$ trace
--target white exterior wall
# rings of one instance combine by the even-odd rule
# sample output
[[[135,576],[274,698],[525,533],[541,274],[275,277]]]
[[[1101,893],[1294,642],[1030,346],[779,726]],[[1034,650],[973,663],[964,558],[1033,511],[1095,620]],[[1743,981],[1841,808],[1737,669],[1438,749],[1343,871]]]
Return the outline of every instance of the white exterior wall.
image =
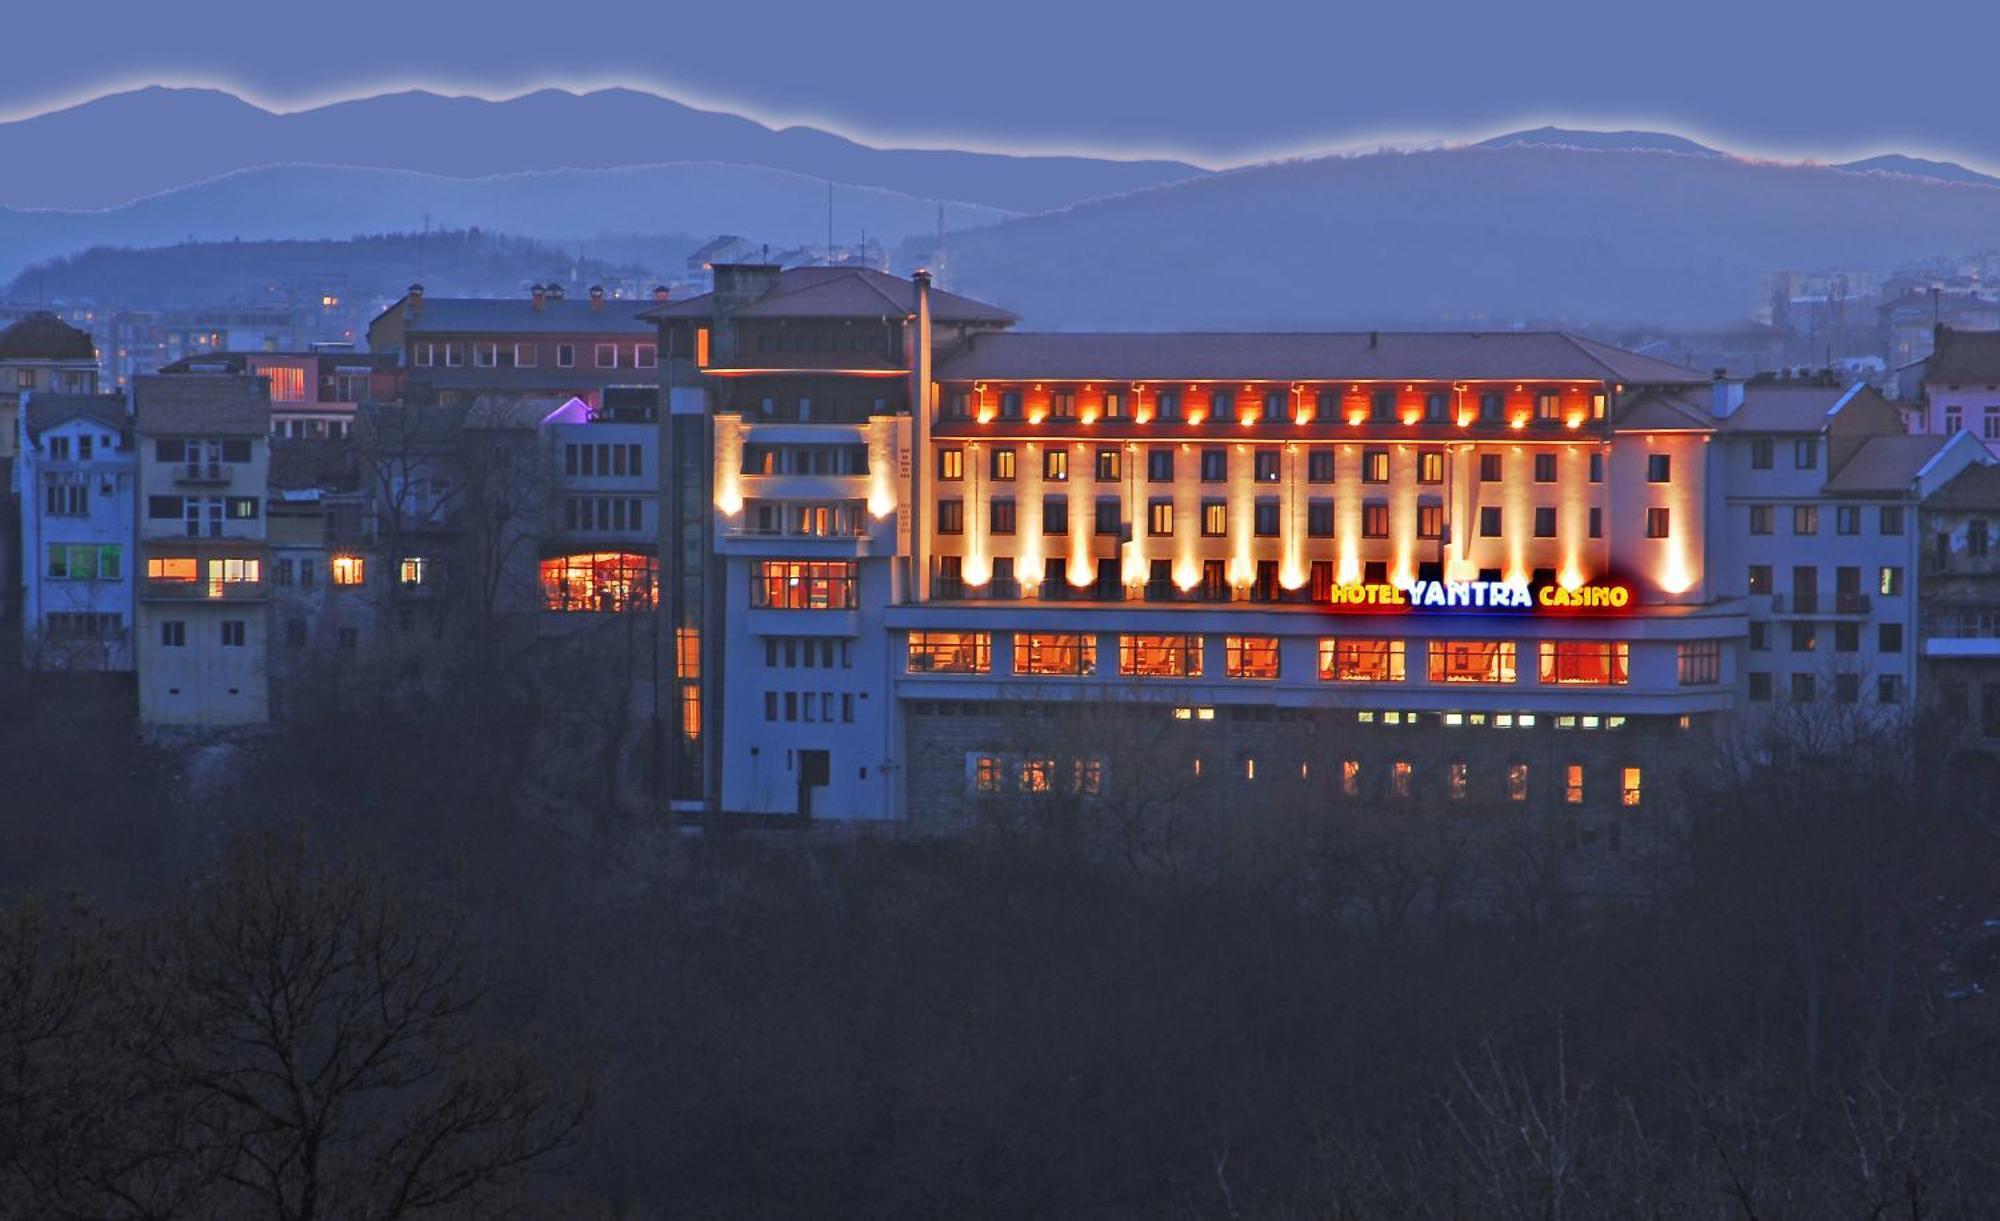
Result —
[[[19,481],[22,522],[24,600],[23,641],[25,664],[35,668],[133,669],[134,571],[140,564],[133,541],[136,478],[135,455],[121,444],[121,432],[93,419],[77,418],[54,426],[35,439],[27,438],[24,410]],[[101,574],[90,580],[49,578],[51,547],[74,545],[116,549],[118,576],[108,579]],[[121,625],[115,636],[89,641],[54,638],[48,633],[49,614],[116,614]],[[82,516],[48,514],[46,489],[51,483],[80,484],[88,498],[88,512]],[[50,442],[57,437],[65,439],[69,460],[49,459]],[[85,437],[91,440],[92,457],[86,461],[75,458]]]

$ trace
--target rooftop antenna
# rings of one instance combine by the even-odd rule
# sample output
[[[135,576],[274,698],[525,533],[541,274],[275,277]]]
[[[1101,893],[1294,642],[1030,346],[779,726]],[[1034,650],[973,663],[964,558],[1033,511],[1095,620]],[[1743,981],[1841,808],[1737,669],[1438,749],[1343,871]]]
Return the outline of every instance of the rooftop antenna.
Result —
[[[826,263],[829,267],[833,265],[834,228],[833,219],[834,184],[830,178],[827,183],[827,230]]]
[[[420,236],[418,247],[417,279],[421,282],[424,276],[425,266],[425,248],[431,222],[431,214],[426,211],[423,215],[423,226]]]
[[[944,252],[944,203],[940,200],[937,205],[937,237],[934,261],[937,267],[938,285],[941,289],[947,261]]]

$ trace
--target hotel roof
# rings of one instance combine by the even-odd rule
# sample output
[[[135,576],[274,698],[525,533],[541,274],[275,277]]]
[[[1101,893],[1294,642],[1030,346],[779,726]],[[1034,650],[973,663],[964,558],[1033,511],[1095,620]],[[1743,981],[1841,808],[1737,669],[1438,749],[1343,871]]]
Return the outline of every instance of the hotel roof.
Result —
[[[737,318],[797,319],[812,318],[904,318],[914,312],[914,286],[909,280],[863,267],[800,267],[779,271],[773,290],[734,311]],[[934,322],[1010,324],[1018,320],[1014,313],[934,287],[930,295]],[[646,309],[639,316],[647,320],[708,319],[714,312],[714,293],[707,293]]]
[[[936,375],[940,380],[1251,380],[1402,381],[1470,380],[1577,381],[1675,385],[1705,383],[1708,377],[1691,369],[1561,332],[1504,332],[1176,333],[980,333],[939,363]]]

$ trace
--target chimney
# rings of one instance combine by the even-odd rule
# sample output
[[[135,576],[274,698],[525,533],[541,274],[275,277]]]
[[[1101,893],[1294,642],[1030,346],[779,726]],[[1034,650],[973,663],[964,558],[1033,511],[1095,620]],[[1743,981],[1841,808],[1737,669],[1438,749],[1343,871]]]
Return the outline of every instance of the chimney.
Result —
[[[408,311],[411,316],[416,316],[421,314],[423,304],[424,288],[421,283],[412,283],[407,290]]]
[[[662,284],[654,286],[653,293],[653,299],[657,302],[663,303],[668,301],[670,296],[670,288],[666,285]]]
[[[589,290],[589,297],[591,312],[596,313],[602,312],[605,296],[605,291],[601,285],[593,285]]]
[[[538,282],[531,286],[533,309],[538,312],[544,310],[546,299],[546,292],[544,286]]]
[[[559,282],[551,281],[546,286],[546,295],[548,300],[558,302],[564,300],[565,292],[563,285]]]
[[[1719,419],[1727,419],[1743,404],[1744,383],[1740,380],[1728,380],[1726,368],[1717,367],[1713,370],[1712,393],[1712,414]]]
[[[1379,332],[1371,330],[1369,333],[1369,345],[1370,350],[1375,350],[1379,345]]]

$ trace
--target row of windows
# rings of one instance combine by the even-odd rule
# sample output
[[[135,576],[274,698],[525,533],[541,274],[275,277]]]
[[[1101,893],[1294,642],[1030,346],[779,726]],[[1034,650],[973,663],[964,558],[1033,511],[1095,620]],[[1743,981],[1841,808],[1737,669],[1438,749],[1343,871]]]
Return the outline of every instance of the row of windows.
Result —
[[[1341,389],[1323,386],[1296,401],[1287,390],[1267,389],[1255,398],[1228,386],[1193,392],[1193,404],[1182,389],[1162,387],[1154,391],[1154,419],[1177,422],[1198,411],[1205,418],[1229,420],[1260,418],[1268,422],[1295,422],[1303,416],[1313,422],[1330,423],[1355,419],[1355,409],[1345,406]],[[1419,410],[1404,409],[1402,396],[1394,388],[1382,387],[1367,391],[1364,416],[1374,423],[1415,422],[1413,416],[1431,424],[1463,422],[1450,393],[1438,389],[1423,393]],[[1533,419],[1545,423],[1566,422],[1560,390],[1539,389],[1532,392]],[[1508,422],[1507,395],[1500,391],[1482,391],[1476,397],[1478,422],[1489,424]],[[1078,420],[1078,394],[1073,388],[1057,387],[1048,393],[1048,419]],[[974,413],[974,395],[963,390],[945,394],[939,413],[946,419],[971,419]],[[1025,419],[1023,391],[1010,389],[998,392],[994,410],[1000,420]],[[1102,395],[1100,413],[1106,419],[1126,419],[1130,402],[1123,390],[1107,390]],[[1606,397],[1598,392],[1590,397],[1590,418],[1605,418]]]
[[[967,759],[967,788],[975,795],[1066,793],[1093,797],[1103,792],[1105,769],[1102,759],[1087,757],[1060,760],[1047,756],[973,753]],[[1499,767],[1491,777],[1479,776],[1470,762],[1454,759],[1443,766],[1444,795],[1451,801],[1467,801],[1486,796],[1514,804],[1530,800],[1532,768],[1527,761],[1511,761]],[[1379,782],[1367,774],[1360,759],[1343,759],[1336,764],[1340,795],[1353,799],[1376,796],[1408,801],[1418,794],[1418,776],[1414,762],[1394,759],[1381,769]],[[1583,805],[1590,796],[1589,770],[1584,763],[1567,763],[1557,771],[1562,804]],[[1643,797],[1643,769],[1628,765],[1612,768],[1616,783],[1615,799],[1621,807],[1639,808]],[[1238,756],[1239,775],[1250,783],[1260,779],[1260,758],[1251,751]],[[1196,778],[1208,772],[1207,763],[1198,752],[1189,761]],[[1310,764],[1298,764],[1299,779],[1310,779]]]
[[[493,342],[476,341],[468,345],[461,342],[414,341],[411,346],[411,363],[418,367],[464,367],[469,346],[475,368],[534,368],[540,363],[540,345],[528,341],[503,345]],[[657,368],[657,344],[644,342],[625,349],[615,343],[597,343],[592,345],[595,368],[615,369],[620,367],[621,357],[634,369]],[[555,368],[573,368],[576,364],[576,345],[571,343],[553,344]]]
[[[801,691],[764,691],[764,719],[768,722],[794,722],[853,723],[856,718],[856,696],[852,693]]]
[[[206,497],[148,496],[147,501],[147,518],[156,521],[182,520],[187,537],[222,536],[225,521],[255,521],[262,515],[262,501],[256,497],[233,496],[227,497]]]
[[[45,486],[44,513],[50,516],[83,517],[88,515],[90,500],[88,481],[64,479],[60,481],[53,479]]]
[[[285,642],[288,648],[302,649],[307,645],[309,637],[308,625],[303,618],[294,617],[287,620],[285,626]],[[350,625],[337,626],[335,642],[336,648],[343,652],[352,652],[358,647],[359,639],[358,628]]]
[[[851,669],[853,665],[852,640],[823,637],[771,637],[764,637],[764,660],[766,668],[807,669]]]
[[[821,610],[853,610],[857,605],[858,565],[852,561],[821,561],[765,560],[752,569],[750,597],[752,607],[763,609]]]
[[[1332,560],[1310,560],[1305,584],[1290,590],[1281,585],[1279,562],[1271,558],[1255,560],[1249,585],[1241,589],[1230,582],[1227,561],[1217,558],[1202,559],[1195,583],[1183,589],[1175,577],[1171,559],[1149,559],[1146,579],[1135,584],[1149,601],[1228,601],[1325,603],[1334,597],[1336,568]],[[1043,600],[1126,600],[1123,562],[1113,556],[1097,559],[1094,580],[1074,587],[1068,577],[1069,560],[1059,557],[1045,557],[1038,596]],[[993,556],[988,581],[969,587],[964,576],[964,557],[956,555],[936,555],[934,597],[945,600],[967,597],[1010,599],[1022,596],[1013,556]],[[1360,577],[1363,585],[1389,584],[1389,563],[1383,560],[1363,561]],[[1443,563],[1425,560],[1416,566],[1417,581],[1443,581]],[[1529,572],[1530,586],[1555,584],[1558,574],[1553,567],[1536,567]],[[1477,580],[1490,583],[1503,580],[1501,568],[1480,568]]]
[[[754,476],[789,475],[854,476],[865,475],[870,471],[867,445],[843,444],[778,445],[750,444],[744,446],[739,473]]]
[[[564,446],[565,475],[580,477],[639,477],[644,475],[643,445],[636,443],[569,443]]]
[[[122,548],[116,545],[82,544],[49,544],[44,574],[48,579],[76,581],[102,580],[113,581],[122,579]]]
[[[1813,536],[1820,533],[1821,507],[1816,505],[1794,505],[1791,511],[1791,531],[1794,536]],[[1863,506],[1839,505],[1834,508],[1836,533],[1845,536],[1858,536],[1862,531]],[[1768,504],[1748,505],[1748,529],[1752,535],[1769,535],[1774,533],[1776,507]],[[1877,515],[1877,530],[1883,536],[1901,536],[1904,531],[1904,509],[1900,506],[1880,506]]]
[[[1863,599],[1862,568],[1858,566],[1840,566],[1835,568],[1835,600],[1827,609],[1850,613],[1864,612],[1869,608]],[[1790,609],[1810,613],[1818,611],[1818,566],[1794,565],[1791,570]],[[1747,591],[1752,596],[1775,595],[1774,565],[1756,564],[1747,568]],[[1882,597],[1900,597],[1903,590],[1903,570],[1901,566],[1878,566],[1874,585],[1875,591]]]
[[[1817,650],[1823,635],[1820,624],[1808,620],[1789,623],[1789,642],[1791,652],[1809,653]],[[1859,652],[1861,647],[1861,623],[1841,622],[1833,624],[1834,652],[1851,653]],[[1877,625],[1877,651],[1886,654],[1901,654],[1904,644],[1903,624],[1899,623],[1882,623]],[[1748,648],[1755,653],[1772,650],[1770,621],[1753,621],[1749,625]]]
[[[70,461],[74,447],[74,459],[78,461],[91,461],[98,447],[107,452],[114,452],[117,448],[115,438],[109,434],[95,434],[79,432],[75,435],[73,448],[71,434],[50,435],[45,439],[49,459],[56,461]]]
[[[1817,439],[1802,438],[1793,441],[1793,465],[1796,470],[1817,470],[1819,450]],[[1751,440],[1751,468],[1761,470],[1773,469],[1775,463],[1775,438],[1761,437]]]
[[[1391,477],[1391,454],[1388,448],[1367,448],[1360,457],[1360,479],[1365,484],[1387,484]],[[1145,452],[1148,482],[1174,482],[1177,447],[1152,445]],[[1199,454],[1199,478],[1204,483],[1229,481],[1229,449],[1220,446],[1203,448]],[[1018,448],[1012,445],[996,445],[989,449],[988,472],[993,481],[1014,481],[1018,473]],[[1417,454],[1416,482],[1428,485],[1446,482],[1446,452],[1442,449],[1424,449]],[[1313,483],[1336,483],[1336,452],[1328,447],[1307,450],[1307,481]],[[1252,453],[1254,482],[1279,482],[1282,477],[1282,452],[1274,447],[1259,447]],[[1042,449],[1042,479],[1053,482],[1069,481],[1071,452],[1067,447],[1052,446]],[[958,446],[943,446],[937,452],[937,473],[941,482],[961,481],[965,476],[965,448]],[[1093,476],[1099,483],[1121,479],[1123,451],[1112,446],[1094,450]],[[1558,482],[1558,453],[1544,452],[1533,454],[1533,476],[1536,483],[1552,484]],[[1504,482],[1503,453],[1487,452],[1478,455],[1478,475],[1481,482]],[[1655,483],[1671,483],[1671,454],[1648,454],[1647,479]],[[1589,482],[1603,481],[1603,453],[1594,451],[1588,455]]]
[[[155,441],[155,457],[160,463],[198,465],[205,474],[225,463],[248,463],[251,459],[251,441],[247,439],[225,439],[217,441],[206,441],[181,438],[162,438]]]
[[[159,641],[163,648],[185,648],[187,641],[186,620],[164,620],[159,623]],[[224,620],[219,623],[219,641],[222,646],[234,648],[245,646],[247,638],[247,620]]]
[[[1857,673],[1838,673],[1833,675],[1831,684],[1823,684],[1820,675],[1810,672],[1795,672],[1789,675],[1788,693],[1791,703],[1814,703],[1822,698],[1823,689],[1830,685],[1833,700],[1838,703],[1853,704],[1861,702],[1862,676]],[[1899,705],[1904,699],[1904,685],[1901,675],[1885,674],[1877,676],[1875,683],[1875,700],[1879,705]],[[1775,684],[1774,675],[1767,671],[1750,671],[1747,676],[1748,698],[1754,702],[1770,702],[1774,700]]]
[[[1537,648],[1539,682],[1551,685],[1620,686],[1630,683],[1628,641],[1541,641]],[[1426,676],[1431,683],[1511,684],[1517,680],[1517,644],[1511,641],[1434,640],[1417,644],[1426,655]],[[1318,642],[1318,679],[1327,682],[1405,682],[1409,642],[1398,639],[1321,638]],[[1098,638],[1092,633],[1021,633],[1013,634],[1013,675],[1040,677],[1083,677],[1098,673]],[[1198,634],[1122,634],[1118,636],[1119,674],[1129,677],[1200,677],[1203,673],[1203,637]],[[992,632],[912,630],[907,638],[907,668],[910,673],[989,674],[992,669]],[[1224,636],[1224,675],[1233,679],[1279,679],[1281,646],[1277,636]],[[1709,685],[1721,681],[1721,642],[1710,640],[1677,644],[1677,680],[1683,685]]]
[[[1231,513],[1227,500],[1206,497],[1200,501],[1197,518],[1202,537],[1221,538],[1229,535]],[[1282,507],[1277,498],[1259,498],[1253,503],[1250,523],[1254,537],[1281,537]],[[1336,537],[1336,503],[1330,499],[1313,498],[1307,502],[1306,529],[1308,538]],[[1123,535],[1122,499],[1102,496],[1093,502],[1092,531],[1099,536]],[[1172,537],[1175,528],[1176,502],[1169,496],[1147,500],[1146,532],[1149,537]],[[1042,501],[1041,533],[1060,537],[1070,533],[1070,498],[1050,495]],[[1368,501],[1361,506],[1361,537],[1384,540],[1390,537],[1391,506],[1385,501]],[[988,502],[988,530],[992,536],[1011,536],[1017,532],[1017,500],[1000,496]],[[1419,503],[1414,523],[1416,539],[1441,540],[1446,534],[1445,509],[1441,503]],[[937,531],[945,536],[964,533],[965,505],[963,498],[941,498],[937,504]],[[1482,506],[1477,513],[1478,537],[1504,538],[1506,517],[1501,506]],[[1538,505],[1532,509],[1531,526],[1534,538],[1558,538],[1558,507]],[[1668,508],[1647,508],[1647,537],[1664,539],[1671,534],[1671,514]],[[1603,519],[1600,507],[1587,509],[1586,532],[1591,539],[1602,538]]]
[[[51,611],[44,616],[44,638],[51,640],[107,640],[121,637],[124,631],[124,617],[121,613],[105,612]]]
[[[574,532],[605,531],[641,531],[645,529],[645,501],[639,498],[617,497],[566,497],[564,501],[564,530]]]

